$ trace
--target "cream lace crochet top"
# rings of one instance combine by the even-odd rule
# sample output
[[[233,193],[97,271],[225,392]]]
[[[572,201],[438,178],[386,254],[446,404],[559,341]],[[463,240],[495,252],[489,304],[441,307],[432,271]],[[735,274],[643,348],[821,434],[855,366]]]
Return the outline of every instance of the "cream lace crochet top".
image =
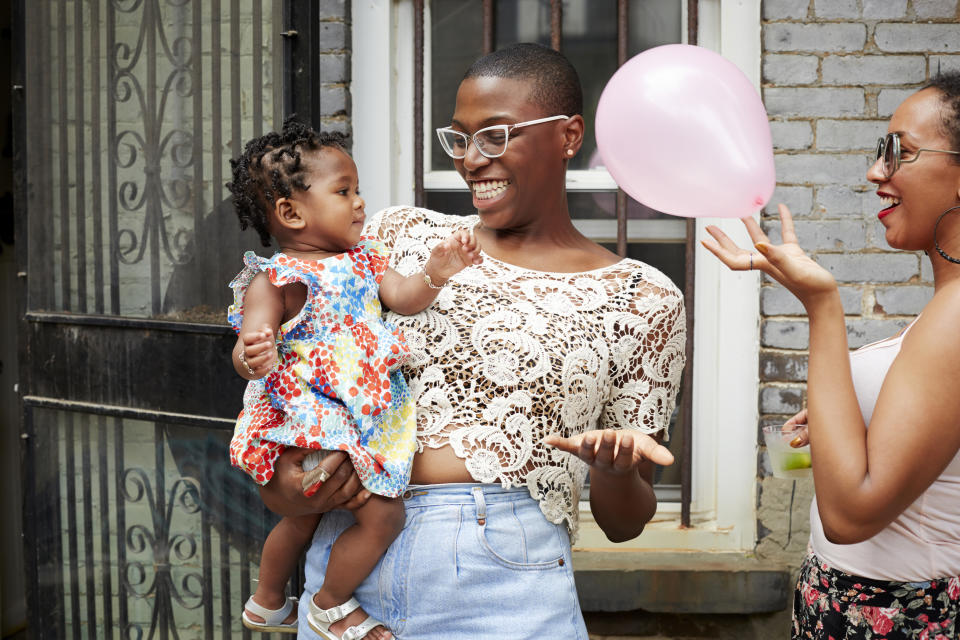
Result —
[[[412,356],[402,368],[417,404],[417,439],[419,450],[449,445],[477,482],[526,487],[551,523],[565,522],[572,535],[577,531],[579,497],[588,469],[577,457],[540,444],[552,432],[567,436],[598,428],[630,428],[650,435],[667,428],[674,407],[685,358],[685,315],[681,293],[663,273],[643,263],[628,258],[608,267],[581,273],[552,273],[519,268],[484,255],[484,262],[457,273],[429,309],[410,317],[388,312],[388,320],[403,329]],[[390,266],[405,276],[421,270],[433,246],[459,228],[473,228],[479,217],[447,215],[419,208],[395,207],[378,212],[368,223],[366,234],[377,236],[391,249]]]

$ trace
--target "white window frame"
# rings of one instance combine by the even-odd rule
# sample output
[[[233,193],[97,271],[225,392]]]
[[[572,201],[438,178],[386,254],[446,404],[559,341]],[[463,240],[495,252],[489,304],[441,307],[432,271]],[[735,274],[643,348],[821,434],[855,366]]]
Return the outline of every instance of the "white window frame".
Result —
[[[729,272],[697,242],[695,295],[691,528],[680,528],[679,503],[660,503],[657,514],[639,538],[619,545],[608,541],[593,520],[588,508],[582,510],[577,549],[646,549],[748,551],[755,546],[758,432],[759,274]],[[414,203],[413,49],[413,0],[352,0],[352,93],[353,151],[369,213],[394,204]],[[760,34],[760,0],[700,0],[698,42],[735,63],[759,89],[761,55]],[[571,171],[568,176],[568,190],[613,189],[615,185],[605,171]],[[641,223],[645,240],[659,234],[673,238],[682,220],[668,220],[654,227],[648,221],[628,223],[628,240],[637,237]],[[697,219],[697,240],[707,237],[705,225],[714,224],[744,243],[748,239],[739,220]],[[458,175],[451,172],[424,172],[426,188],[463,188]],[[605,220],[587,223],[582,230],[594,238],[609,239]],[[424,154],[430,154],[433,120],[426,114]],[[424,77],[430,78],[429,29],[427,25]],[[429,25],[429,1],[424,20]]]

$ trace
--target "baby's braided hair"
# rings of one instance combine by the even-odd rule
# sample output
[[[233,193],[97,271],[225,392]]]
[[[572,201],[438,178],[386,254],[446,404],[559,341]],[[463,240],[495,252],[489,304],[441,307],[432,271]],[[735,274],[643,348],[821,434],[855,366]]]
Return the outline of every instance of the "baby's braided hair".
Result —
[[[233,196],[233,204],[243,230],[251,226],[258,232],[263,246],[271,246],[267,217],[277,199],[291,196],[294,190],[305,191],[311,187],[303,181],[307,172],[302,161],[302,153],[314,152],[324,148],[334,148],[345,151],[346,136],[336,132],[317,132],[307,125],[295,120],[292,115],[285,121],[281,131],[269,133],[249,141],[240,157],[230,161],[233,179],[226,186]]]

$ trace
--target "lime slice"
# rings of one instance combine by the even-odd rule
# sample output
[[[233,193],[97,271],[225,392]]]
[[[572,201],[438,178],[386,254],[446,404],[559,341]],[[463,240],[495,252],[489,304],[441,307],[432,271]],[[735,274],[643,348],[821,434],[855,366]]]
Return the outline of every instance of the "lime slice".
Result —
[[[788,453],[783,456],[783,470],[788,471],[788,470],[805,469],[811,467],[811,457],[809,453],[803,452],[799,452],[795,453]]]

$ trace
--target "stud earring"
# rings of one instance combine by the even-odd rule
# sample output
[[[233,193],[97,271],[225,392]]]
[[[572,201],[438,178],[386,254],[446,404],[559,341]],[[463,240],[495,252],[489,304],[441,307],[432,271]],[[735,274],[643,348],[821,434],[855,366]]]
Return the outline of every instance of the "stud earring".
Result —
[[[566,155],[568,156],[572,156],[574,155],[574,151],[571,149],[567,149],[566,151]]]

